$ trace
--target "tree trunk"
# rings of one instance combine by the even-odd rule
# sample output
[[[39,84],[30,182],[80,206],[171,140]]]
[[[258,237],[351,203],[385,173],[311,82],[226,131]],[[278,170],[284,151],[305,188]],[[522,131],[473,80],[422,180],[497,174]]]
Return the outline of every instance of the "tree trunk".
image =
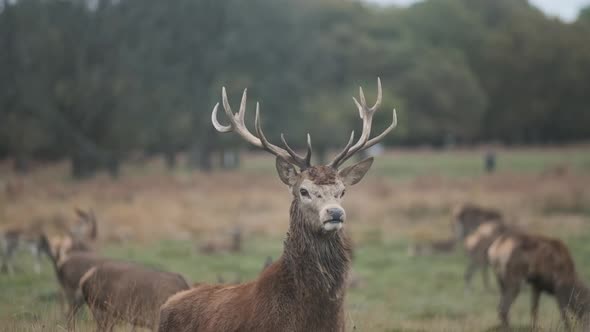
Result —
[[[113,155],[108,159],[107,169],[111,178],[116,179],[119,177],[120,173],[121,159],[119,155]]]
[[[17,154],[14,160],[14,164],[13,165],[14,171],[18,174],[27,174],[30,170],[30,161],[28,157],[26,155],[22,154]]]
[[[167,149],[164,153],[165,162],[168,169],[168,170],[172,170],[176,168],[177,164],[177,153],[171,149]]]
[[[203,171],[210,171],[212,168],[212,158],[215,147],[214,141],[215,137],[214,136],[215,132],[212,126],[208,126],[201,131],[199,135],[195,138],[195,142],[190,149],[189,154],[189,167],[193,168],[197,168]]]
[[[240,157],[239,150],[235,149],[228,148],[222,148],[219,151],[220,165],[222,169],[226,169],[231,170],[238,169],[240,164]]]
[[[85,151],[81,151],[74,154],[71,158],[71,176],[75,179],[83,179],[88,178],[94,175],[99,167],[99,162],[96,157],[89,153]]]

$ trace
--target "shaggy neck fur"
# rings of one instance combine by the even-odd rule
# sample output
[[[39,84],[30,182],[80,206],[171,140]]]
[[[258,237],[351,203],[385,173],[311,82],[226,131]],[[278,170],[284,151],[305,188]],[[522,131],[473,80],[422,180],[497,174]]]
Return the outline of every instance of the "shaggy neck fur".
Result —
[[[343,301],[345,290],[345,282],[349,271],[351,250],[349,240],[342,231],[325,233],[312,226],[312,222],[305,219],[305,215],[301,212],[298,198],[292,202],[290,213],[290,227],[284,245],[283,259],[286,269],[295,284],[294,291],[299,300],[309,301],[320,306],[324,311],[333,306],[340,308]]]

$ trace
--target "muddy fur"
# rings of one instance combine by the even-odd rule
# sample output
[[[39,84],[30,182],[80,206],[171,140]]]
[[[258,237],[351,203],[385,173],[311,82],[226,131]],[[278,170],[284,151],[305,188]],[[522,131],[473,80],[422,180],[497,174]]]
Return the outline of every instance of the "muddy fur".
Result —
[[[96,321],[98,330],[103,331],[111,331],[117,323],[124,322],[137,326],[155,329],[158,318],[159,308],[169,297],[181,291],[189,289],[187,281],[179,274],[155,270],[136,263],[110,260],[106,260],[96,265],[86,272],[80,281],[80,287],[84,300],[89,307]]]
[[[509,325],[509,312],[511,305],[518,295],[522,283],[527,282],[532,288],[531,314],[532,326],[536,325],[539,298],[542,293],[546,293],[555,296],[566,328],[571,328],[566,312],[572,313],[585,327],[585,331],[589,329],[588,321],[590,312],[590,291],[577,275],[570,252],[563,242],[557,239],[540,236],[528,235],[521,232],[510,232],[499,236],[490,247],[488,251],[489,260],[497,278],[501,294],[498,312],[502,325],[507,329]]]

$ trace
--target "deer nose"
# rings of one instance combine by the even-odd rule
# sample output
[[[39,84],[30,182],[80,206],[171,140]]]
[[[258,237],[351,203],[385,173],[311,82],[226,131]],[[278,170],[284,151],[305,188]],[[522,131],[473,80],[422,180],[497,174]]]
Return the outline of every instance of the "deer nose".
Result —
[[[342,209],[338,208],[329,208],[327,211],[328,214],[332,220],[343,221],[343,218],[344,212]]]

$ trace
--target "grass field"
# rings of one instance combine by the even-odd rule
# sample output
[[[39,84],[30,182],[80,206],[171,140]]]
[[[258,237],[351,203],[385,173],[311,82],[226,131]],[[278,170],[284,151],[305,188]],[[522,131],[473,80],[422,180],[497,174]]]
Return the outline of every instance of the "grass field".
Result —
[[[590,282],[590,156],[587,145],[563,148],[498,150],[498,172],[490,176],[482,173],[482,150],[465,150],[449,152],[419,151],[394,151],[378,158],[370,175],[348,193],[344,203],[348,216],[347,228],[356,245],[353,269],[360,283],[347,294],[348,326],[363,331],[485,331],[496,325],[497,292],[484,291],[478,274],[474,281],[474,291],[464,292],[462,277],[466,262],[460,249],[451,255],[407,256],[408,245],[415,241],[450,237],[451,210],[457,203],[472,202],[503,209],[510,221],[533,232],[559,237],[570,246],[580,274]],[[267,255],[277,258],[282,251],[282,239],[287,227],[290,196],[275,174],[273,159],[255,155],[245,157],[242,172],[217,172],[205,174],[180,170],[170,173],[165,171],[160,162],[126,166],[121,179],[114,181],[102,176],[81,183],[68,180],[65,165],[54,165],[43,168],[24,178],[11,174],[8,164],[0,165],[0,180],[13,189],[0,193],[0,223],[26,222],[36,217],[48,218],[59,213],[73,220],[72,207],[93,208],[99,218],[100,252],[106,256],[127,259],[182,273],[192,281],[216,282],[218,275],[229,281],[252,279],[259,272]],[[41,275],[33,274],[30,256],[23,252],[15,276],[0,275],[0,331],[64,331],[63,320],[57,300],[57,287],[51,266],[46,261]],[[244,250],[238,254],[202,255],[196,248],[211,239],[224,242],[235,225],[245,231]],[[554,300],[544,296],[541,301],[541,325],[546,331],[560,328],[559,317]],[[526,287],[511,311],[513,325],[526,328],[528,323],[529,299]],[[79,317],[79,330],[90,330],[94,327],[87,312]]]

